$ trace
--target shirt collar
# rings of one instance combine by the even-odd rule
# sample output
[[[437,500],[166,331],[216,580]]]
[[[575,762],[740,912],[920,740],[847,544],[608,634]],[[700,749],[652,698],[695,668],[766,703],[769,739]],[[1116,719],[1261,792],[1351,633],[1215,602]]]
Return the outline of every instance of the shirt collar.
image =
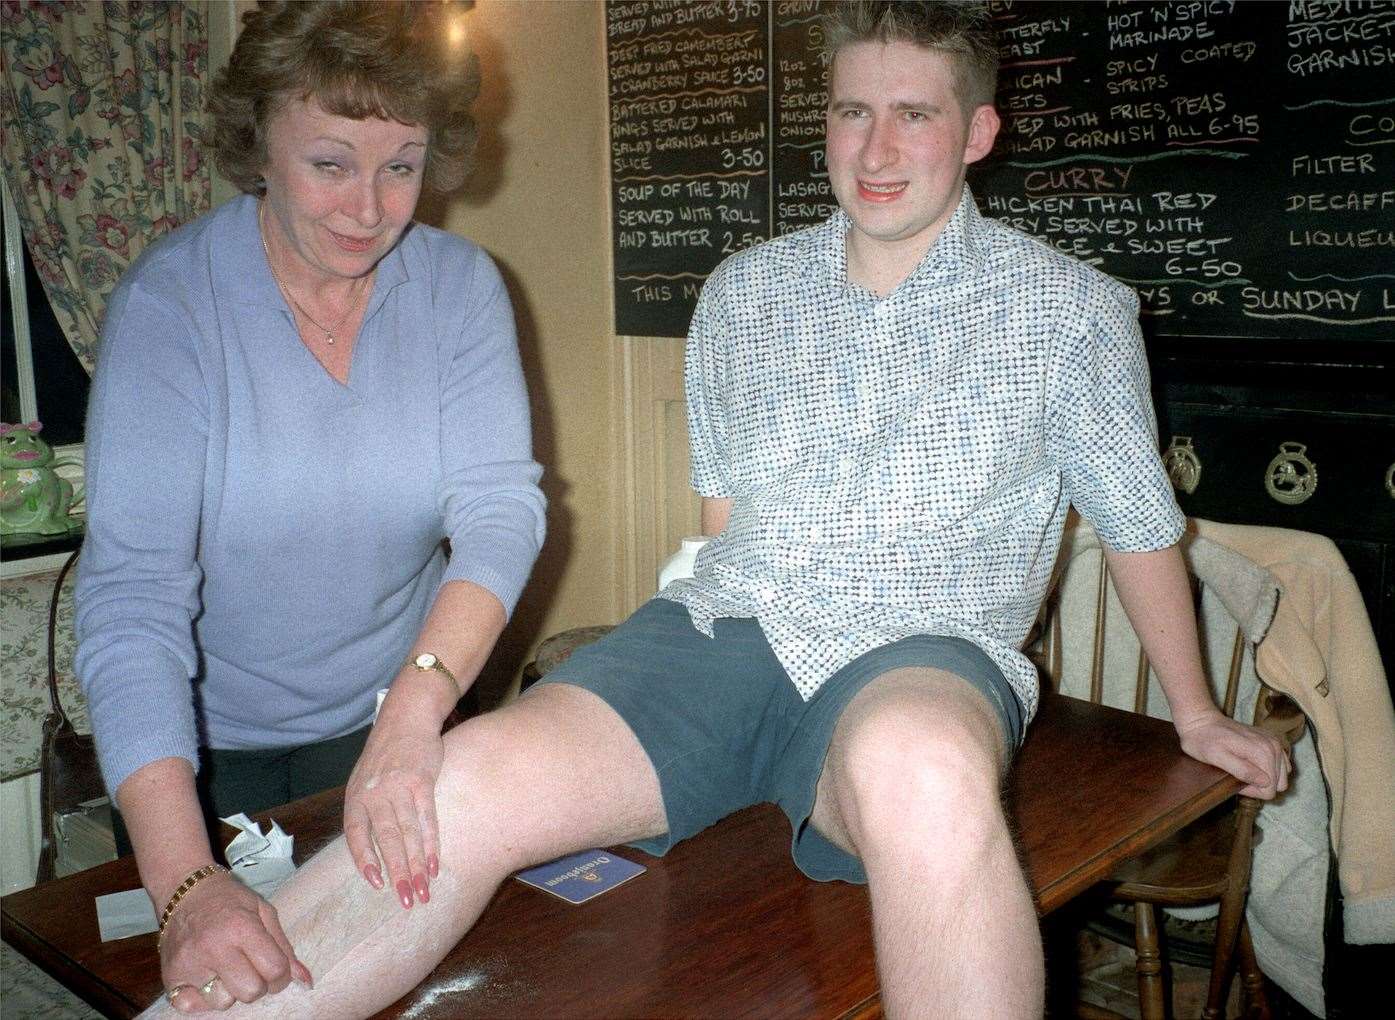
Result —
[[[988,226],[977,207],[969,187],[965,184],[955,211],[921,262],[901,286],[917,289],[935,284],[963,273],[978,273],[983,267],[989,247]],[[792,271],[820,278],[837,287],[846,285],[846,236],[851,224],[849,218],[840,208],[823,223],[795,235],[786,250],[787,264]]]
[[[846,235],[851,223],[840,207],[822,223],[793,235],[790,244],[784,251],[788,268],[797,273],[822,279],[831,285],[840,287],[846,282],[845,255]]]
[[[966,273],[972,274],[982,270],[988,247],[987,226],[976,205],[970,188],[965,183],[957,208],[924,258],[908,279],[913,286],[920,286]]]
[[[219,246],[228,271],[220,276],[228,295],[235,300],[273,308],[286,302],[270,270],[262,243],[258,217],[259,202],[255,196],[244,194],[229,201],[227,212],[227,233]],[[411,223],[391,251],[379,261],[372,295],[365,317],[365,321],[375,312],[389,293],[399,285],[410,280],[412,276],[402,252],[403,246],[415,225]]]

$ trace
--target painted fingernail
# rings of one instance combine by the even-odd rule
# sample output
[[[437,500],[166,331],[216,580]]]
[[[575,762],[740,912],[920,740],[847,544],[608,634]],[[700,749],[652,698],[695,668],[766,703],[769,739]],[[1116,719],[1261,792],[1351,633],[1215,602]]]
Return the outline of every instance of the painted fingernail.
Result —
[[[368,882],[376,889],[381,890],[384,885],[380,870],[376,865],[370,864],[364,867],[363,872]]]
[[[396,889],[400,900],[404,908],[410,909],[413,903],[411,885],[405,880],[400,880],[396,885]]]
[[[431,878],[439,877],[439,860],[435,854],[428,856],[427,863],[428,872]]]
[[[429,902],[429,887],[425,876],[418,875],[414,877],[414,886],[418,899],[423,903]]]

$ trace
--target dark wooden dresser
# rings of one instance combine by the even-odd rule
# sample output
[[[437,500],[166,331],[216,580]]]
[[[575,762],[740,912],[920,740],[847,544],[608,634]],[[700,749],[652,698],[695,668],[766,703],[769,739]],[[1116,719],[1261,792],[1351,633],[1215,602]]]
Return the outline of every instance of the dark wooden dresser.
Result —
[[[1225,522],[1301,529],[1329,536],[1342,552],[1362,593],[1380,647],[1387,681],[1395,691],[1395,478],[1395,342],[1300,341],[1148,337],[1161,449],[1189,446],[1199,468],[1193,492],[1177,489],[1178,502],[1187,514]],[[1332,869],[1325,927],[1327,1016],[1332,1020],[1362,1018],[1394,956],[1389,946],[1347,945],[1342,938],[1342,898]],[[1300,1006],[1280,994],[1277,1015],[1285,1020],[1312,1020]],[[1186,479],[1188,457],[1174,452],[1169,459],[1175,484]]]
[[[1324,534],[1336,542],[1362,591],[1390,681],[1395,660],[1395,428],[1395,343],[1301,342],[1159,337],[1149,339],[1160,442],[1176,483],[1187,480],[1187,462],[1199,465],[1194,492],[1178,487],[1178,501],[1186,514],[1226,522],[1292,528]],[[1190,440],[1190,455],[1180,452]]]

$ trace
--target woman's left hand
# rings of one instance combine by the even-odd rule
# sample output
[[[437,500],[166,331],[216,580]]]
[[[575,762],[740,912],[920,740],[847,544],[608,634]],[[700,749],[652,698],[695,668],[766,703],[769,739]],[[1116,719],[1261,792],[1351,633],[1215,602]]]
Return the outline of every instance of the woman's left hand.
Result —
[[[375,888],[383,888],[382,864],[403,908],[410,908],[415,901],[429,902],[429,880],[439,873],[439,846],[434,790],[444,757],[440,721],[430,707],[408,696],[394,697],[400,693],[395,687],[385,700],[364,749],[347,783],[344,814],[344,834],[357,868]]]

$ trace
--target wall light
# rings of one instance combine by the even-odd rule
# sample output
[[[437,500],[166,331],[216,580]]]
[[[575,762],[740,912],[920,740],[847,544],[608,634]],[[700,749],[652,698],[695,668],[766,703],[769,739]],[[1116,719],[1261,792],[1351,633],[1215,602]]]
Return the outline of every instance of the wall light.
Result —
[[[447,41],[452,48],[461,48],[465,44],[467,33],[463,12],[452,14],[449,19],[447,29]]]

